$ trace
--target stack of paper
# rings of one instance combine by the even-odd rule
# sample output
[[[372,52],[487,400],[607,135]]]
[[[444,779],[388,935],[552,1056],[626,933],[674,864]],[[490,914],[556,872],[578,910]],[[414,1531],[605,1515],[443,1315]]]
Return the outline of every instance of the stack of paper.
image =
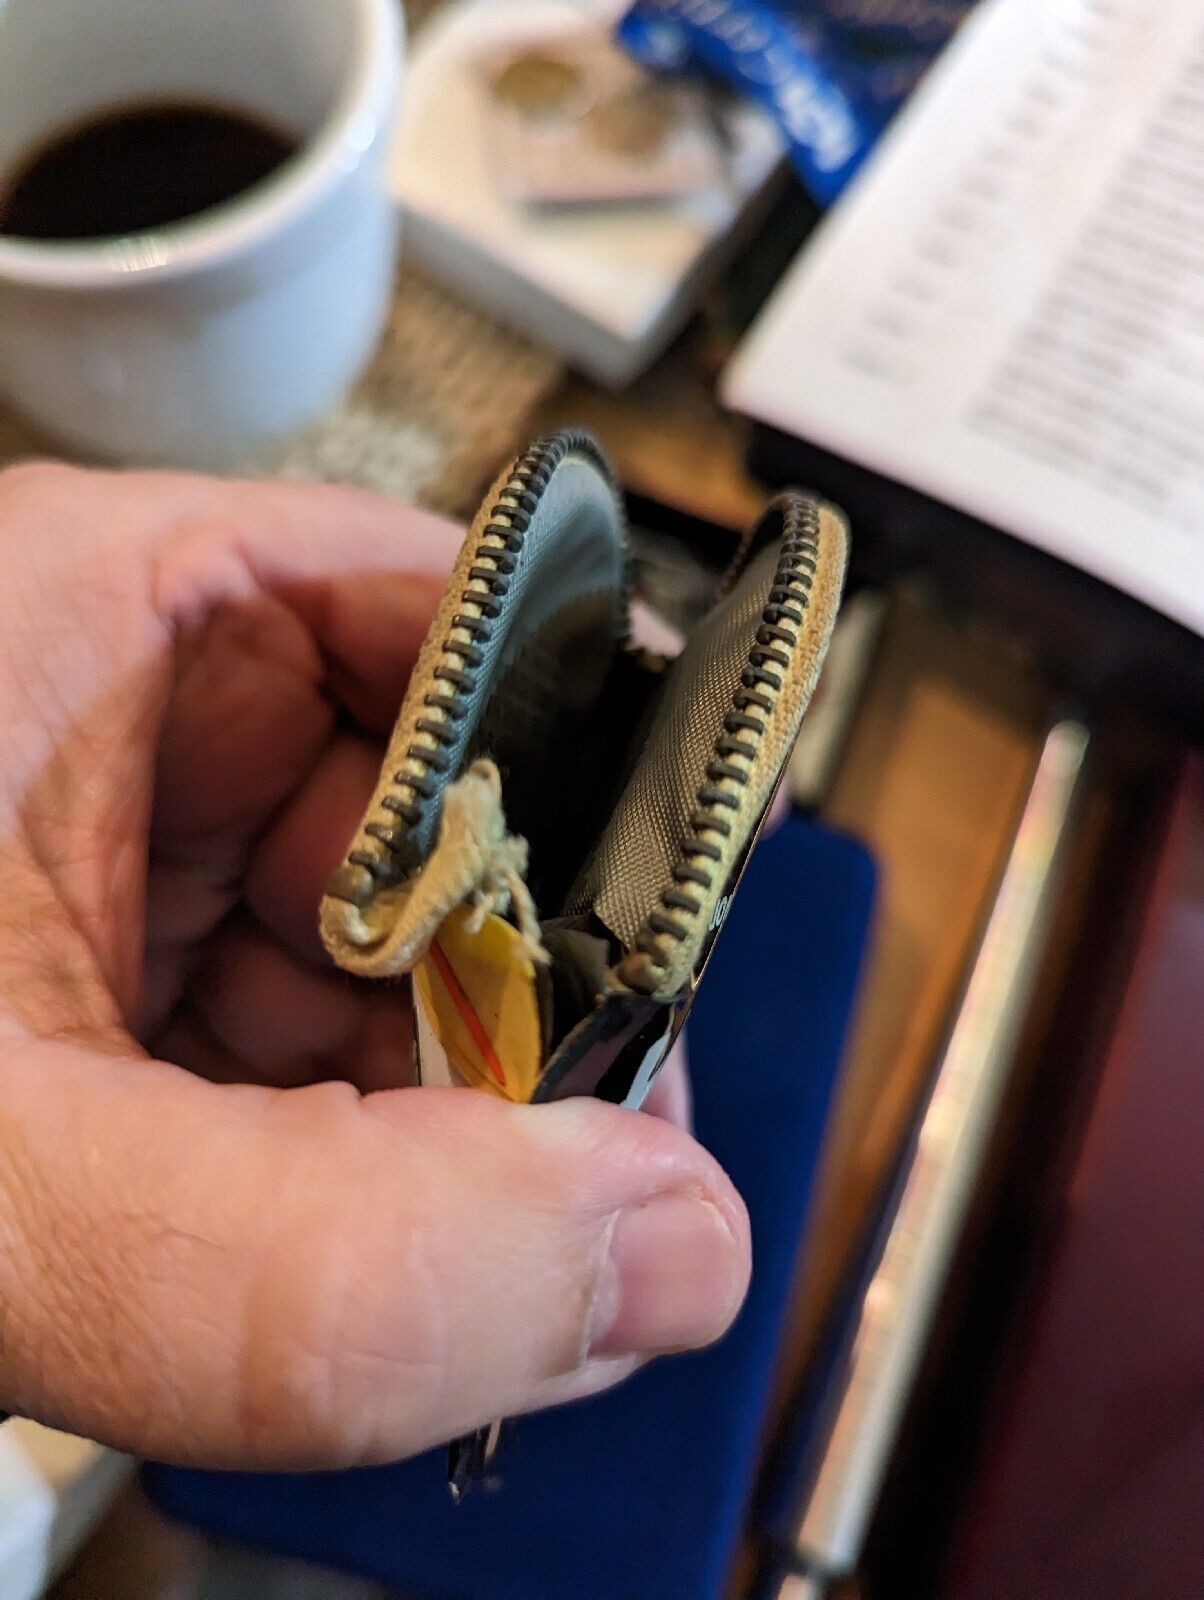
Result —
[[[970,512],[1051,551],[1204,633],[1204,3],[1200,0],[985,0],[784,282],[727,375],[724,396],[737,409]]]

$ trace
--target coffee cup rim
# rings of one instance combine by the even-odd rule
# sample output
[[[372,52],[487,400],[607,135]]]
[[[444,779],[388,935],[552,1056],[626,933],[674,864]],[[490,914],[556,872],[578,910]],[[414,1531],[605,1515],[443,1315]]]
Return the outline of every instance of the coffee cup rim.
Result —
[[[251,190],[199,216],[144,233],[96,240],[41,241],[0,234],[0,280],[36,287],[88,290],[118,289],[139,283],[179,278],[213,265],[227,264],[274,235],[310,208],[362,159],[392,115],[405,43],[398,0],[358,0],[353,64],[338,100],[318,132],[276,173]]]

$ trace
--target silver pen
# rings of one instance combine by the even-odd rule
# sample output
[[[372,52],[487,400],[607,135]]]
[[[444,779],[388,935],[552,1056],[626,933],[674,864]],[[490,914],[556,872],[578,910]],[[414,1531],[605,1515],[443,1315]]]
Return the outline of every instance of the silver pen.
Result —
[[[814,1465],[800,1491],[788,1526],[774,1530],[784,1561],[759,1592],[767,1600],[821,1600],[831,1584],[854,1573],[982,1168],[1047,945],[1051,917],[1076,810],[1089,739],[1082,724],[1064,720],[1046,735],[1030,791],[988,920],[903,1171],[845,1339],[839,1391],[808,1454]]]

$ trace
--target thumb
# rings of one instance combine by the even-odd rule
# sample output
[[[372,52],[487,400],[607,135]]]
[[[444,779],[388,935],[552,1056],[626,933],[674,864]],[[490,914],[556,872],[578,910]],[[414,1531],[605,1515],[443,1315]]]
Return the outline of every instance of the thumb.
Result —
[[[208,1084],[161,1062],[93,1056],[73,1043],[29,1043],[0,1067],[0,1405],[144,1455],[223,1467],[334,1467],[396,1459],[503,1416],[581,1396],[613,1383],[651,1353],[710,1342],[729,1324],[746,1290],[749,1250],[744,1208],[720,1169],[688,1136],[664,1122],[593,1102],[518,1108],[473,1091],[400,1090],[362,1097],[342,1083],[285,1091]]]

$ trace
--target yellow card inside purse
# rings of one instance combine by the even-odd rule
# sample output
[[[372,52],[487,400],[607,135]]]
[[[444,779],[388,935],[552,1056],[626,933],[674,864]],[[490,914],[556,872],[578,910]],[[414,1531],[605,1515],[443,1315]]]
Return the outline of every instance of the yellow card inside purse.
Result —
[[[534,967],[518,931],[500,916],[488,913],[478,929],[470,907],[459,907],[443,921],[426,954],[413,970],[413,992],[424,1084],[463,1084],[482,1089],[511,1101],[529,1102],[543,1065],[543,1041]]]

